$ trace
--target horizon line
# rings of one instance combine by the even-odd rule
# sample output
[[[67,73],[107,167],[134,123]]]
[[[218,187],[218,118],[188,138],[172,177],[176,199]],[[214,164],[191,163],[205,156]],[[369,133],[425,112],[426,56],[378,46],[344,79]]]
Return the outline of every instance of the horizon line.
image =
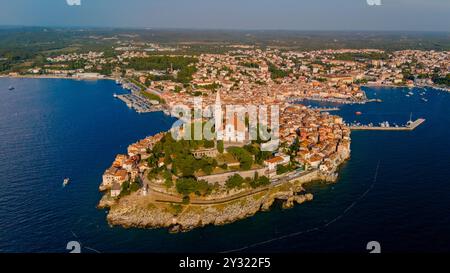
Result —
[[[437,33],[450,34],[450,31],[440,30],[398,30],[354,29],[345,30],[343,29],[302,29],[280,28],[210,28],[188,27],[153,27],[131,26],[69,26],[47,25],[16,25],[0,24],[0,29],[5,28],[42,28],[65,29],[90,29],[126,30],[162,30],[195,31],[226,31],[243,32],[247,31],[254,32],[274,31],[295,32],[362,32],[397,33],[401,32],[405,33]]]

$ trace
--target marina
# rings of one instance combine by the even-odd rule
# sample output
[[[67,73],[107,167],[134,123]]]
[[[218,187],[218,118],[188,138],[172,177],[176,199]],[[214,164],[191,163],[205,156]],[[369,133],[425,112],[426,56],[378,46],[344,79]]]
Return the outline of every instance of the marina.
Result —
[[[132,91],[128,94],[123,94],[119,95],[114,92],[113,97],[118,99],[122,101],[130,108],[134,109],[138,113],[146,113],[162,111],[162,107],[158,101],[150,100],[144,96],[142,94],[141,88],[136,85],[136,84],[124,81],[119,79],[115,81],[117,85],[122,85],[123,88]]]
[[[380,99],[370,99],[364,98],[360,100],[348,99],[342,99],[323,97],[317,96],[314,96],[310,97],[291,97],[287,98],[287,102],[292,103],[300,103],[303,101],[312,101],[330,103],[344,104],[342,105],[349,104],[363,104],[375,102],[376,103],[380,103],[383,101]]]
[[[322,112],[327,112],[338,111],[341,109],[337,107],[311,107],[311,109],[316,110]]]
[[[153,112],[162,111],[162,107],[161,106],[156,104],[152,104],[152,102],[147,99],[139,94],[133,93],[129,94],[115,95],[114,97],[124,102],[128,107],[136,110],[136,112],[141,113],[148,113]]]

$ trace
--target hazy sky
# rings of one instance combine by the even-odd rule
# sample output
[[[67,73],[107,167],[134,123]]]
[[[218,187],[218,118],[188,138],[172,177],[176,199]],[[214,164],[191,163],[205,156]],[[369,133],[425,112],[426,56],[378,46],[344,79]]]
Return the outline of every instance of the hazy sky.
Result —
[[[377,30],[450,31],[450,0],[381,0],[382,6],[371,6],[367,4],[367,0],[81,0],[81,6],[69,6],[66,0],[0,0],[0,25],[76,26],[127,27],[182,28],[258,29],[328,30]]]

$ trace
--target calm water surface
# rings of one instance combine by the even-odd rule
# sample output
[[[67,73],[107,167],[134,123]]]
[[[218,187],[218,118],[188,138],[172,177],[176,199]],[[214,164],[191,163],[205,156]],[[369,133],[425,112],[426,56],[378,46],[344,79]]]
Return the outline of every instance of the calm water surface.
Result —
[[[111,94],[125,92],[112,81],[79,81],[48,79],[0,79],[0,252],[64,252],[68,241],[76,240],[82,243],[84,252],[98,251],[103,252],[216,252],[242,248],[250,252],[320,252],[365,251],[366,243],[373,240],[379,241],[384,252],[405,251],[449,251],[450,242],[450,94],[432,90],[414,89],[412,97],[406,97],[408,89],[377,88],[365,89],[370,97],[382,98],[384,102],[364,105],[344,105],[338,113],[348,121],[365,123],[386,121],[404,124],[413,112],[413,118],[423,117],[428,120],[414,132],[352,132],[352,158],[342,166],[338,183],[331,185],[318,183],[307,187],[314,195],[314,201],[286,210],[276,208],[230,225],[219,227],[210,226],[182,234],[170,234],[165,230],[126,229],[108,226],[105,211],[95,209],[101,195],[97,190],[103,172],[111,163],[117,153],[125,153],[127,145],[144,137],[169,128],[174,120],[160,113],[138,114],[127,108],[125,104],[113,98]],[[62,180],[66,175],[73,180],[68,187],[62,188]],[[373,184],[377,162],[381,162],[377,179]],[[354,115],[357,110],[363,112],[361,116]],[[12,91],[7,90],[11,84],[16,88]],[[318,231],[304,232],[318,227]]]

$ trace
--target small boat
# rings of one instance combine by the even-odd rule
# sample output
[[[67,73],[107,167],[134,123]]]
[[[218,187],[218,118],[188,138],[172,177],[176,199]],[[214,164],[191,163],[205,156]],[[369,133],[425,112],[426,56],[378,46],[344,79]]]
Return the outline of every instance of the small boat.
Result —
[[[424,98],[421,99],[425,102],[428,102],[428,99]]]
[[[362,112],[358,111],[354,113],[357,115],[362,115]]]
[[[14,90],[15,88],[16,87],[10,86],[9,86],[8,90]]]
[[[117,98],[118,96],[115,92],[113,95],[114,98]]]
[[[70,183],[70,179],[69,178],[65,178],[63,182],[63,186],[65,186],[69,184]]]

